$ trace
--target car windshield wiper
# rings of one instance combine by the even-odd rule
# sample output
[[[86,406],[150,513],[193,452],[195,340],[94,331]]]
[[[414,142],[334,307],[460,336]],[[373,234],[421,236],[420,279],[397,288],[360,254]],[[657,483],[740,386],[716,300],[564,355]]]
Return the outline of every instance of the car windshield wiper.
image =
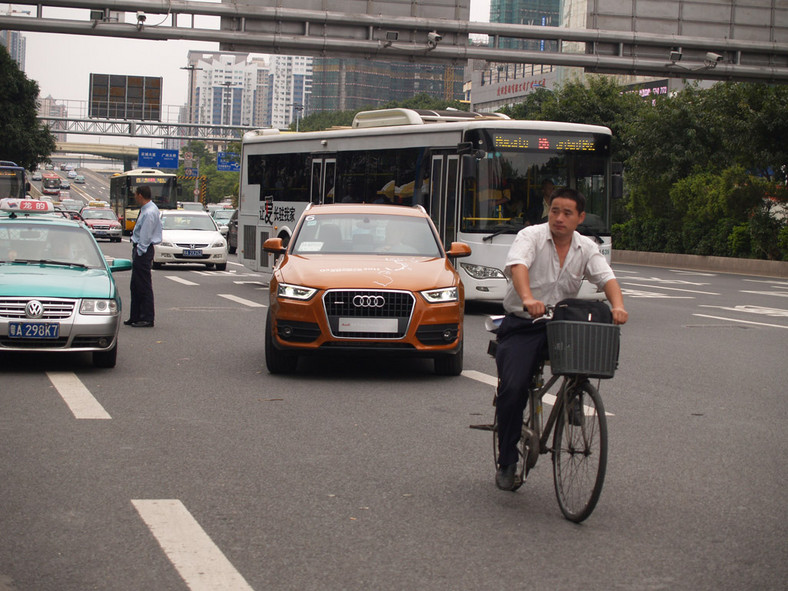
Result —
[[[19,263],[29,264],[54,265],[72,267],[80,268],[85,269],[89,268],[88,265],[73,262],[50,260],[52,259],[17,259],[12,262]]]
[[[517,234],[521,228],[516,227],[511,225],[506,225],[498,228],[491,234],[483,237],[483,241],[489,241],[498,236],[504,234]]]

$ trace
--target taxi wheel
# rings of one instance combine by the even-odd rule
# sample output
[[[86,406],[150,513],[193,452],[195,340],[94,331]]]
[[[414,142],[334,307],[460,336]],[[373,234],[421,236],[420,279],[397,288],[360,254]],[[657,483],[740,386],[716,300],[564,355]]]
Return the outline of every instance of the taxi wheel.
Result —
[[[297,354],[287,351],[280,350],[274,344],[272,335],[273,323],[270,313],[268,314],[265,330],[265,358],[268,371],[272,374],[286,374],[295,372],[297,366],[298,358]]]
[[[461,343],[459,348],[455,354],[445,354],[434,357],[434,370],[437,375],[448,376],[457,376],[461,374],[463,369],[463,344]]]
[[[93,365],[100,368],[113,368],[116,366],[117,354],[117,342],[112,349],[105,351],[93,351]]]

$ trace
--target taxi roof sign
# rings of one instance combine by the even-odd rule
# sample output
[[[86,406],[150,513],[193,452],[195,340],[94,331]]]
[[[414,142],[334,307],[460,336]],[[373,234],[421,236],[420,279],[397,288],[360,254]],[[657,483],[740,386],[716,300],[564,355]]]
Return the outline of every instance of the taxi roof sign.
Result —
[[[88,208],[108,208],[110,204],[105,201],[99,200],[92,200],[94,201],[89,201],[85,207]]]
[[[0,199],[0,211],[14,213],[32,214],[45,213],[51,213],[55,210],[53,204],[49,201],[30,199],[8,198]]]

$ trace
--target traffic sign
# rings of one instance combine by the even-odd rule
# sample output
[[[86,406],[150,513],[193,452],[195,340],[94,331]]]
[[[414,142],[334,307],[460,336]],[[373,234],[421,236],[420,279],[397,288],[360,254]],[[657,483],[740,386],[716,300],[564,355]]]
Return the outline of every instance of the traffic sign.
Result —
[[[239,153],[227,152],[218,152],[217,165],[217,171],[225,171],[240,172],[240,165],[239,161],[240,157]]]
[[[185,176],[190,177],[197,177],[199,173],[198,169],[196,168],[184,168],[184,172]]]
[[[178,169],[178,150],[153,149],[149,148],[139,148],[138,157],[138,167],[149,167],[169,169]]]

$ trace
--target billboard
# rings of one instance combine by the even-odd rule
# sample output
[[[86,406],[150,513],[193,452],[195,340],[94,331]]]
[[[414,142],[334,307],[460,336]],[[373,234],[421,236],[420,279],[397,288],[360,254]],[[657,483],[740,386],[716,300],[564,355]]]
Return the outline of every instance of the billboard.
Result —
[[[88,117],[93,118],[99,118],[150,121],[161,121],[161,108],[163,79],[159,77],[134,76],[90,73],[89,108]]]

